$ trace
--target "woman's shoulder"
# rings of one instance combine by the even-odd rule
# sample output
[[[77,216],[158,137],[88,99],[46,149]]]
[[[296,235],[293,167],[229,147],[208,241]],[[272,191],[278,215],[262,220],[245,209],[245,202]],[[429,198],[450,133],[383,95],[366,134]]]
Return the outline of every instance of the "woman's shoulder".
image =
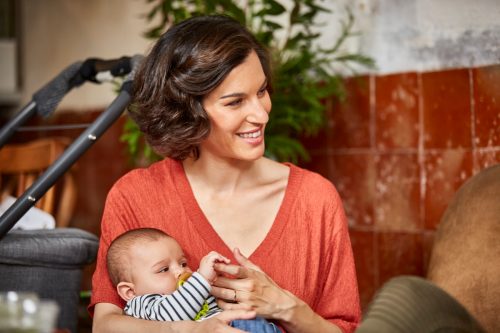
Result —
[[[333,204],[335,206],[341,203],[341,199],[339,194],[333,183],[322,175],[318,173],[301,167],[291,163],[285,163],[290,169],[290,175],[288,183],[289,192],[295,194],[297,198],[303,202],[307,202],[311,203],[315,206],[321,206],[321,203],[325,204],[329,206]]]
[[[106,200],[104,217],[109,217],[116,225],[116,216],[126,216],[127,219],[134,220],[137,214],[147,212],[153,206],[158,207],[166,203],[164,198],[172,199],[178,196],[176,187],[172,179],[173,177],[171,169],[172,165],[176,161],[168,160],[162,160],[151,165],[145,168],[138,168],[128,172],[115,182],[107,194]]]
[[[166,182],[171,182],[172,178],[171,176],[173,167],[179,162],[166,158],[145,167],[136,168],[131,170],[119,178],[113,185],[111,191],[120,191],[132,189],[136,191],[142,188],[147,189],[151,187],[157,187]]]
[[[346,226],[347,221],[345,215],[342,200],[334,185],[329,179],[318,173],[290,163],[285,163],[290,169],[290,178],[287,190],[288,213],[291,218],[289,224],[290,228],[296,228],[302,232],[309,232],[314,234],[319,237],[328,237],[327,244],[331,244],[331,237]],[[324,233],[323,230],[330,230],[331,232]],[[306,227],[306,231],[302,230]]]
[[[302,189],[315,189],[315,191],[332,191],[336,192],[334,184],[330,180],[326,178],[322,175],[318,173],[301,167],[291,163],[283,163],[290,168],[290,179],[295,178],[300,180],[300,185]]]

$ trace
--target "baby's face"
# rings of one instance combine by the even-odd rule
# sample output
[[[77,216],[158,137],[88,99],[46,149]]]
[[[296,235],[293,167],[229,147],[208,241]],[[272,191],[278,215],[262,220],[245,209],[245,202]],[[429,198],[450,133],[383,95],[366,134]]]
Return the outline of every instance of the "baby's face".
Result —
[[[191,269],[188,267],[186,258],[179,244],[172,237],[158,239],[154,241],[140,242],[131,248],[130,258],[132,281],[135,287],[134,289],[136,296],[153,293],[162,294],[171,294],[176,290],[178,281],[180,275],[187,272],[191,273]]]

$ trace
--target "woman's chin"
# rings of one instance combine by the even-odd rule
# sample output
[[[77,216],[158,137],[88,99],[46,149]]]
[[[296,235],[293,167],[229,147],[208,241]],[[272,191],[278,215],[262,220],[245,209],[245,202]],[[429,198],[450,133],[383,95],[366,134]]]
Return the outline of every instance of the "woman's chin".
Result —
[[[258,147],[255,147],[249,151],[245,151],[239,154],[241,160],[249,161],[249,162],[258,160],[264,156],[265,148],[264,144],[263,144]]]

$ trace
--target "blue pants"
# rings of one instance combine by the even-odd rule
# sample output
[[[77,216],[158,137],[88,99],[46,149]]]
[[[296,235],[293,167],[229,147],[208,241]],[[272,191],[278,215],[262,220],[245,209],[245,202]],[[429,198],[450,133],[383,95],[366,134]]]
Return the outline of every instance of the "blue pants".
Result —
[[[230,326],[234,327],[247,332],[254,333],[280,333],[280,331],[275,324],[272,323],[261,317],[256,317],[255,319],[247,320],[235,320],[230,323]]]

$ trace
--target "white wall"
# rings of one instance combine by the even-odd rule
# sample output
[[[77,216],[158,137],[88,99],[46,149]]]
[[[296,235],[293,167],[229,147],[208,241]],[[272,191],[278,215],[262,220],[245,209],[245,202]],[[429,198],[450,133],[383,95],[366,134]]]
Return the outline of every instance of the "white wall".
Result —
[[[350,51],[361,51],[376,59],[379,74],[410,71],[424,71],[455,67],[477,66],[500,63],[500,0],[325,0],[324,5],[334,11],[332,15],[323,15],[320,19],[325,25],[321,42],[325,45],[333,43],[339,32],[339,19],[345,16],[344,6],[348,4],[352,7],[356,16],[356,28],[362,33],[361,37],[349,40],[348,47]],[[64,68],[75,61],[91,57],[112,58],[144,52],[150,47],[150,41],[141,36],[149,25],[141,15],[148,11],[147,0],[21,0],[22,32],[22,51],[21,62],[23,86],[22,97],[23,104],[31,99],[31,94]],[[60,109],[77,109],[98,108],[109,105],[115,96],[110,85],[95,86],[88,83],[65,96]]]
[[[472,67],[500,63],[500,0],[365,0],[364,10],[358,10],[361,29],[363,34],[359,41],[359,49],[375,58],[381,74],[397,72],[414,71],[426,71],[460,67]]]
[[[150,41],[141,36],[148,27],[147,22],[141,15],[147,12],[148,7],[145,0],[22,0],[21,9],[22,37],[21,41],[22,95],[22,105],[30,100],[33,93],[69,65],[77,61],[82,61],[89,57],[96,57],[108,59],[145,52],[149,47]],[[91,83],[87,83],[71,91],[63,100],[59,109],[83,110],[107,106],[116,97],[111,84],[95,85]]]

